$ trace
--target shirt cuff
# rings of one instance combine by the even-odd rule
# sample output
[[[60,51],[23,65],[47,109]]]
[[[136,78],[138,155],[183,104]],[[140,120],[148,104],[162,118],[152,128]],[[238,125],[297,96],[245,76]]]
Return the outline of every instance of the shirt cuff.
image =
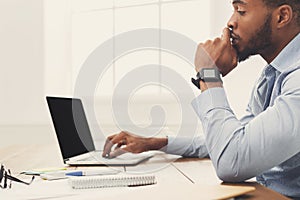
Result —
[[[193,100],[192,103],[191,103],[195,111],[199,117],[201,121],[202,121],[207,113],[212,110],[215,109],[219,108],[224,109],[224,108],[230,110],[229,104],[227,100],[226,94],[224,88],[218,87],[214,87],[216,88],[211,88],[206,90]]]
[[[168,145],[166,147],[163,151],[166,153],[170,154],[183,155],[187,150],[191,144],[192,143],[192,139],[188,137],[180,137],[180,138],[173,136],[168,136]]]

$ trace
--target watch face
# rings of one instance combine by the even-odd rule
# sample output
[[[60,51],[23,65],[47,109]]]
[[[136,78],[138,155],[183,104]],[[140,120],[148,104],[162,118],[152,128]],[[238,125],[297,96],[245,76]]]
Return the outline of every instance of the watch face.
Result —
[[[205,82],[216,82],[220,81],[222,82],[219,71],[215,68],[203,68],[202,70],[201,68],[200,77]]]
[[[216,77],[216,73],[214,69],[209,70],[211,69],[209,69],[205,69],[207,70],[203,70],[203,73],[204,77],[209,78],[215,78]]]
[[[197,74],[197,79],[191,78],[192,82],[196,87],[200,89],[200,81],[209,82],[222,82],[222,80],[219,73],[218,69],[214,68],[202,68]]]

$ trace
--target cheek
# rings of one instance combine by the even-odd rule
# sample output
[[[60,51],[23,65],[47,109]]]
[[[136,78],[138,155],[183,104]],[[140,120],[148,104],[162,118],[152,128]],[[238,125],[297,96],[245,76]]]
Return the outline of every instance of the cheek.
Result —
[[[242,37],[246,39],[247,38],[249,38],[249,36],[253,35],[253,31],[254,33],[257,29],[258,28],[258,24],[260,24],[261,23],[257,23],[257,18],[249,14],[247,16],[243,17],[238,20],[238,26],[237,31],[238,29],[238,34]]]
[[[255,32],[250,27],[244,26],[245,27],[240,27],[238,34],[240,38],[239,43],[239,48],[243,48],[242,49],[246,46],[248,46],[250,41],[251,41],[251,37],[252,39],[254,34],[255,36]]]

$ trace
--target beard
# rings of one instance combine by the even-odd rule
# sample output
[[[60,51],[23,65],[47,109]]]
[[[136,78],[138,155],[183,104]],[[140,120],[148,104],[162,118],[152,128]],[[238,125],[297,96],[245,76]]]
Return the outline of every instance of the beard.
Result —
[[[261,26],[257,32],[253,34],[253,35],[249,40],[248,44],[243,51],[239,51],[237,46],[234,46],[237,52],[238,61],[241,62],[247,60],[250,56],[255,55],[260,53],[271,46],[272,36],[271,22],[272,18],[271,14],[270,14],[266,16],[264,24]]]

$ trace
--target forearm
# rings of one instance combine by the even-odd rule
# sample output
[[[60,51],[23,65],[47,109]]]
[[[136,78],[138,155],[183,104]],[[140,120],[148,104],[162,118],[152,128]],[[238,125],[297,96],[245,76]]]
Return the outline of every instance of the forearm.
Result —
[[[180,155],[184,157],[194,157],[201,158],[208,157],[208,152],[205,143],[205,139],[203,135],[199,136],[179,137],[172,136],[168,136],[168,146],[163,150],[167,153],[176,155]]]
[[[205,140],[203,136],[192,137],[178,137],[168,136],[170,137],[160,138],[149,138],[147,144],[147,149],[150,150],[161,150],[169,154],[180,155],[186,157],[194,157],[201,158],[208,157],[208,154],[207,149],[205,145]]]

